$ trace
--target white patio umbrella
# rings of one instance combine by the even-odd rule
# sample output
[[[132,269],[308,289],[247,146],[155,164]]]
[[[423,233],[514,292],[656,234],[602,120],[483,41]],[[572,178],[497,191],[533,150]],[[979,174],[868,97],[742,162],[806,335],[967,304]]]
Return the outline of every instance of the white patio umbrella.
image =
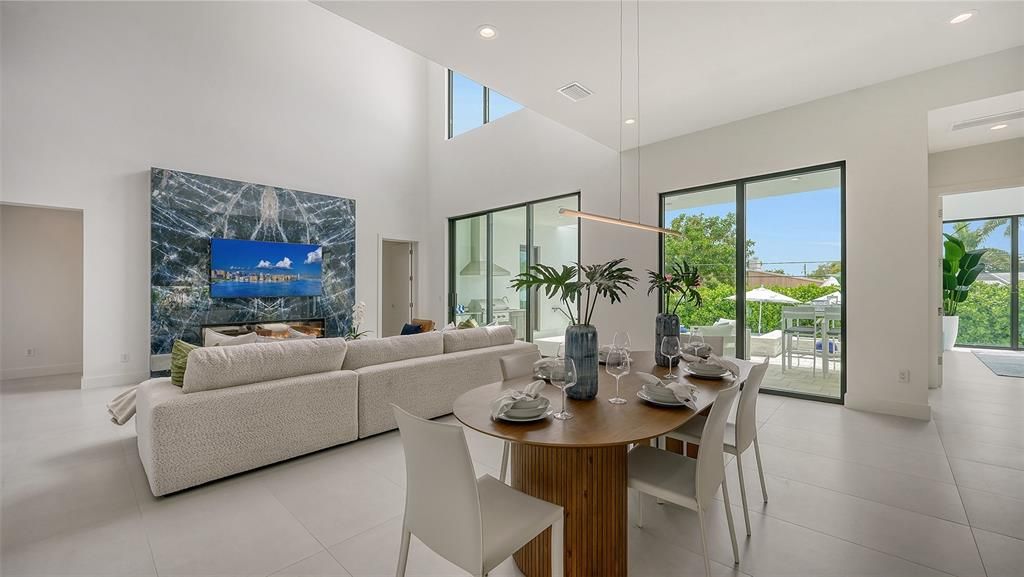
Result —
[[[758,332],[760,335],[762,327],[763,303],[786,304],[800,304],[799,300],[790,297],[766,288],[762,285],[760,287],[747,292],[745,296],[747,302],[754,302],[759,303],[759,313]],[[728,297],[731,300],[736,300],[736,294]]]

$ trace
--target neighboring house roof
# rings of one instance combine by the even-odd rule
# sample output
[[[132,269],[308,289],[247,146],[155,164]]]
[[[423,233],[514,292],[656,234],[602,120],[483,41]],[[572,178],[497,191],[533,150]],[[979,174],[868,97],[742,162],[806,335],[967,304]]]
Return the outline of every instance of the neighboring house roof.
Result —
[[[989,284],[995,284],[1009,286],[1011,283],[1011,273],[1007,272],[995,273],[986,271],[978,275],[977,281]]]

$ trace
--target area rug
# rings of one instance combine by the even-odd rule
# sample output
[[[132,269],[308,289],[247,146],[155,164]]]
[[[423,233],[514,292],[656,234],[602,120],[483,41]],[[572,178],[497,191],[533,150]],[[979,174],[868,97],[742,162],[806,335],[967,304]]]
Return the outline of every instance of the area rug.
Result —
[[[997,353],[979,352],[975,351],[974,354],[980,361],[996,374],[1002,376],[1024,378],[1024,354],[1016,353]]]

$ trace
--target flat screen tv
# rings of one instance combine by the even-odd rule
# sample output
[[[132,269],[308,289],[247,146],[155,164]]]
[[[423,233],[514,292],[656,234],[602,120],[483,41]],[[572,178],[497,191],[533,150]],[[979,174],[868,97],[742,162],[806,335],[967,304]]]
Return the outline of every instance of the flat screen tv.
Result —
[[[218,238],[212,238],[210,253],[210,295],[214,298],[295,297],[321,296],[322,292],[322,247],[317,245]]]

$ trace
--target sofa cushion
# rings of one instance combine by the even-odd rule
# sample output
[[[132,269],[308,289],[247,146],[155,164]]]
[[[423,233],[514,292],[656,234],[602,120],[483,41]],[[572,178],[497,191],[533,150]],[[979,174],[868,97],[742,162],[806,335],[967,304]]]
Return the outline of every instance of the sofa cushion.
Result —
[[[187,365],[188,356],[191,351],[200,348],[196,345],[193,345],[180,340],[175,340],[172,347],[170,371],[170,375],[171,383],[177,386],[182,387],[184,376]]]
[[[490,326],[478,328],[443,332],[445,354],[487,347],[511,344],[515,341],[515,335],[511,326]]]
[[[432,332],[412,335],[396,336],[378,339],[367,339],[350,341],[342,369],[353,370],[365,367],[404,360],[442,354],[444,350],[442,333]]]
[[[317,373],[339,370],[345,361],[347,346],[346,340],[339,338],[292,340],[269,343],[258,343],[226,347],[212,347],[196,349],[190,353],[184,377],[183,392],[188,393],[218,389]]]

